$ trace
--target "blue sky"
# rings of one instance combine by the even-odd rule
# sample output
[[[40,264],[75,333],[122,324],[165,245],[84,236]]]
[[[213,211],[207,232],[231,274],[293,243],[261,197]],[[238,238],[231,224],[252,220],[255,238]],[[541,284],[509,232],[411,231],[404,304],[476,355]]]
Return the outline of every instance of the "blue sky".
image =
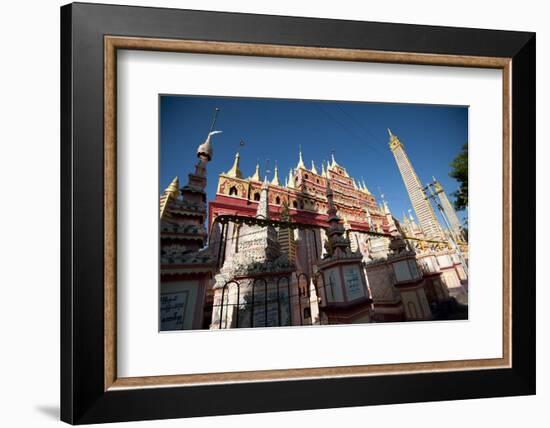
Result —
[[[187,184],[187,174],[195,169],[197,146],[203,142],[209,130],[215,107],[220,109],[215,128],[224,132],[214,137],[214,156],[208,167],[207,200],[214,199],[218,174],[230,169],[237,151],[241,154],[240,168],[245,177],[252,175],[258,158],[263,175],[267,161],[271,172],[276,160],[281,180],[288,175],[289,168],[297,166],[298,148],[301,143],[305,163],[309,168],[313,159],[320,172],[322,159],[328,160],[333,151],[338,163],[346,168],[350,175],[359,179],[364,178],[368,188],[380,203],[380,193],[384,194],[392,213],[398,218],[411,207],[403,182],[388,144],[387,127],[400,138],[421,181],[425,183],[435,176],[443,185],[449,198],[453,200],[452,194],[458,187],[458,183],[449,176],[450,164],[468,138],[468,107],[325,101],[180,96],[165,95],[160,98],[160,189],[161,193],[175,176],[179,176],[181,185]],[[463,219],[467,213],[459,212],[459,218]]]

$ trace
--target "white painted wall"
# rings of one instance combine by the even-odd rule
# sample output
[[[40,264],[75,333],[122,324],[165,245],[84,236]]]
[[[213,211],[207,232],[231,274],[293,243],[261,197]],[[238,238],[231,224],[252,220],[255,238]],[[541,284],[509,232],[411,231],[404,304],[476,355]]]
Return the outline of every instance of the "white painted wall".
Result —
[[[2,425],[13,427],[33,427],[58,426],[59,368],[59,144],[59,5],[65,2],[55,0],[31,0],[23,2],[5,2],[1,9],[2,63],[0,70],[1,115],[0,138],[0,180],[4,203],[0,212],[1,259],[0,280],[2,348],[11,350],[0,354],[0,375],[2,379]],[[303,2],[283,0],[261,2],[240,0],[119,0],[129,4],[349,19],[537,31],[538,75],[538,205],[539,232],[537,258],[540,266],[550,255],[545,243],[550,237],[549,229],[541,227],[550,209],[548,187],[542,183],[550,183],[550,169],[541,167],[550,156],[549,133],[548,121],[549,75],[550,29],[547,24],[548,13],[544,2],[532,0],[516,1],[492,1],[464,0],[458,3],[444,3],[434,0],[395,0],[391,2],[360,2],[352,0]],[[539,364],[538,396],[326,410],[205,418],[125,424],[124,427],[152,426],[165,427],[220,427],[341,426],[363,421],[372,426],[440,427],[443,420],[446,428],[479,426],[487,423],[504,428],[524,425],[527,419],[535,426],[543,426],[547,416],[542,407],[550,401],[550,370],[547,364]],[[538,362],[548,361],[550,313],[542,310],[542,303],[549,300],[550,293],[539,275],[538,304]],[[25,317],[21,316],[23,286],[27,293],[32,292],[24,302]],[[20,377],[23,373],[33,381],[32,387]]]

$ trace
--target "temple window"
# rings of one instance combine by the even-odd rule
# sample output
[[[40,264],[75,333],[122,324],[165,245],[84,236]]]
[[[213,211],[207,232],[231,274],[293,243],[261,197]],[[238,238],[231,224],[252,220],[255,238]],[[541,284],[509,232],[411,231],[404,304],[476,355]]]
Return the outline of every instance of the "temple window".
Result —
[[[308,179],[309,178],[308,174],[305,174],[305,179]]]
[[[235,195],[235,197],[238,193],[236,186],[232,186],[229,190],[229,194],[230,196]]]
[[[292,202],[293,208],[297,208],[297,206],[298,206],[296,201],[294,201]]]
[[[275,200],[276,205],[277,204],[280,204],[281,200],[280,202],[280,198],[278,195]]]
[[[253,197],[254,201],[260,201],[260,194],[259,192],[255,192]]]

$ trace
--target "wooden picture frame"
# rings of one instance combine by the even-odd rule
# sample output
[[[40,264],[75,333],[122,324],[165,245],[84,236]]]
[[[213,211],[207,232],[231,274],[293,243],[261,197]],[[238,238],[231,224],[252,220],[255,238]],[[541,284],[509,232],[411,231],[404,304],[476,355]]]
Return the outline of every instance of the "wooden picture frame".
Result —
[[[61,8],[61,130],[62,243],[61,344],[61,419],[72,424],[336,407],[528,394],[535,393],[535,221],[535,34],[529,33],[376,23],[87,4],[71,4]],[[503,358],[496,359],[258,371],[251,372],[119,378],[116,373],[116,51],[122,49],[354,61],[489,68],[503,70],[503,326]],[[224,396],[212,407],[211,396]]]

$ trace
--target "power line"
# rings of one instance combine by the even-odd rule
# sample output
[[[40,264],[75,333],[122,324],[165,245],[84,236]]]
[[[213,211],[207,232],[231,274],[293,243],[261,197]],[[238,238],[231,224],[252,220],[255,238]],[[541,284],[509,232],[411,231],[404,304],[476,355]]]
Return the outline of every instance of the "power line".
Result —
[[[357,125],[357,127],[361,129],[364,132],[368,133],[370,138],[371,136],[373,140],[378,140],[374,135],[355,118],[350,114],[344,110],[344,109],[341,105],[337,104],[336,105],[341,112],[342,112]],[[384,154],[378,149],[377,145],[372,145],[373,150],[374,150],[379,154],[383,156]],[[368,144],[371,145],[371,143],[367,141]]]

